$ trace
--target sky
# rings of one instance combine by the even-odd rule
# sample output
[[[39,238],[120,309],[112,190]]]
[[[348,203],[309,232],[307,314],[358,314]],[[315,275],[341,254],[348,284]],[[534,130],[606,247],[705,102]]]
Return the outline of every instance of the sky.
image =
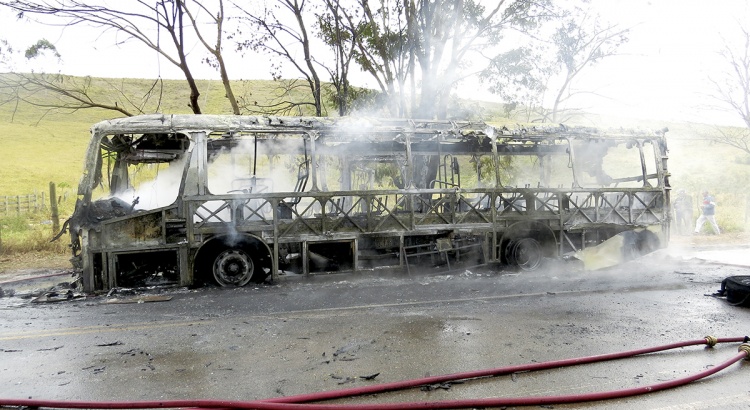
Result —
[[[632,27],[629,41],[621,49],[621,55],[606,60],[583,73],[577,84],[580,89],[595,90],[596,94],[581,98],[576,104],[589,111],[601,114],[669,121],[687,121],[741,125],[736,114],[729,114],[707,109],[708,96],[713,90],[708,80],[725,67],[725,62],[716,54],[727,41],[731,41],[739,21],[749,21],[747,0],[723,0],[712,2],[701,0],[592,0],[591,7],[609,21],[623,28]],[[62,63],[49,58],[25,66],[21,58],[17,60],[15,69],[19,71],[36,70],[83,76],[182,79],[181,72],[136,42],[114,46],[113,33],[101,34],[90,28],[79,26],[63,29],[16,19],[14,13],[0,8],[1,36],[18,49],[24,49],[43,37],[55,44],[62,57]],[[235,79],[270,79],[268,58],[264,56],[246,56],[240,61],[230,61],[230,78]],[[461,88],[465,97],[492,101],[498,99],[477,84]],[[204,64],[194,64],[194,75],[200,79],[219,79],[218,72]],[[190,52],[203,53],[202,46],[196,43]]]
[[[602,99],[597,102],[608,110],[616,110],[636,116],[656,116],[671,120],[692,120],[698,122],[740,123],[735,114],[727,116],[705,109],[714,86],[707,79],[717,77],[719,72],[725,69],[727,63],[717,54],[727,41],[733,41],[738,37],[734,33],[741,21],[748,26],[748,6],[746,1],[723,0],[714,2],[690,0],[648,0],[612,1],[602,0],[596,2],[604,16],[626,27],[633,27],[629,41],[621,50],[623,55],[608,60],[593,68],[587,75],[588,82],[601,86],[601,92],[613,99]]]

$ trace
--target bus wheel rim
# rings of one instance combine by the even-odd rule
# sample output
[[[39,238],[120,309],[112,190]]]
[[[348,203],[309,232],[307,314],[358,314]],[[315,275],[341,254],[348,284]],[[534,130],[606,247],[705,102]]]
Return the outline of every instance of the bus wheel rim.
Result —
[[[254,265],[252,260],[248,254],[243,251],[234,249],[229,249],[220,253],[215,260],[213,268],[213,275],[217,282],[222,286],[244,286],[251,280],[254,270]]]

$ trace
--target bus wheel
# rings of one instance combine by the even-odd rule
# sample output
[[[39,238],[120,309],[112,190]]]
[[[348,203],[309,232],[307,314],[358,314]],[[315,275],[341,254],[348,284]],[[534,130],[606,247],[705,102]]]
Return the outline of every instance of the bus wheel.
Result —
[[[217,283],[222,286],[244,286],[252,279],[255,271],[255,265],[252,258],[244,251],[240,249],[228,249],[219,253],[215,259],[213,265],[213,275]]]
[[[538,240],[531,238],[523,238],[521,239],[513,240],[505,247],[505,259],[509,264],[518,266],[521,269],[525,271],[532,271],[538,268],[541,264],[543,260],[544,254],[542,247]]]

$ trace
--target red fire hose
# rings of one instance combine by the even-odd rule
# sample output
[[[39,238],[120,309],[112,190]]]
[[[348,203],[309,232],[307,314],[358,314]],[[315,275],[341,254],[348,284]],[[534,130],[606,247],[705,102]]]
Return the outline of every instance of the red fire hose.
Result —
[[[433,409],[520,406],[572,403],[620,398],[658,391],[683,385],[714,374],[743,359],[750,358],[750,337],[716,338],[708,335],[706,338],[622,352],[538,363],[533,363],[429,377],[362,387],[253,401],[187,400],[127,402],[113,402],[53,401],[30,399],[0,399],[0,406],[17,406],[77,409],[137,409],[170,408],[255,409],[280,410],[290,409],[311,410],[357,409],[364,410]],[[311,404],[311,402],[393,391],[438,383],[509,374],[517,372],[549,369],[624,358],[649,353],[702,344],[712,347],[718,343],[731,343],[743,342],[738,349],[739,353],[729,359],[711,368],[685,377],[646,386],[609,391],[570,395],[472,399],[426,402],[412,402],[352,405]]]

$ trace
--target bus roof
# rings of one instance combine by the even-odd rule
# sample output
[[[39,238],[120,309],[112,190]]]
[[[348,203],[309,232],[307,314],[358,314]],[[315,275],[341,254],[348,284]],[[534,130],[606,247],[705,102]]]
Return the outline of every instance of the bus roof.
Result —
[[[562,124],[541,126],[518,126],[512,129],[505,126],[499,127],[480,121],[421,120],[362,117],[304,117],[172,114],[150,114],[102,121],[92,126],[92,135],[105,135],[139,133],[163,134],[180,132],[199,131],[226,133],[240,132],[299,133],[316,132],[328,138],[345,140],[360,135],[367,135],[376,139],[379,135],[386,139],[392,139],[397,135],[408,134],[422,140],[432,139],[436,135],[441,135],[446,139],[453,137],[463,138],[472,135],[481,139],[485,137],[521,141],[527,141],[569,138],[637,138],[658,139],[663,138],[667,129],[657,130],[601,130],[590,127],[570,127]]]

